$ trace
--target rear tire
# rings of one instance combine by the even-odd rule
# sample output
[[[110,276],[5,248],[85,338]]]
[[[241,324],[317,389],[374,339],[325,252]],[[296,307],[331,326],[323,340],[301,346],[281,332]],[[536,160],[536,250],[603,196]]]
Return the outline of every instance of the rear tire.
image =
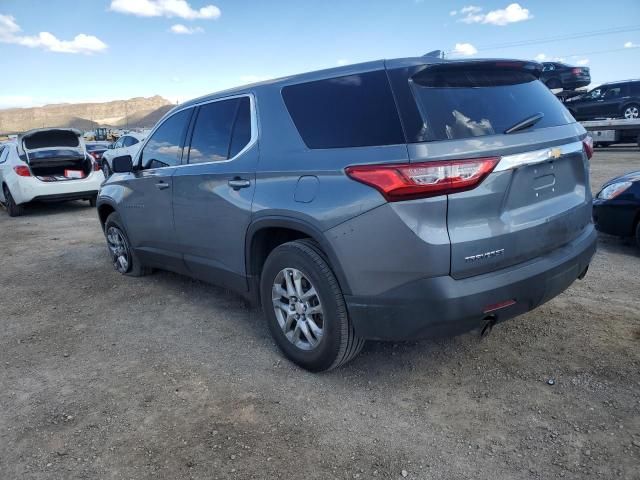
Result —
[[[635,239],[637,247],[640,248],[640,219],[639,219],[636,225],[635,234]]]
[[[343,295],[337,280],[321,250],[315,242],[305,239],[286,243],[275,248],[270,254],[265,262],[261,277],[260,287],[262,307],[271,333],[277,345],[287,358],[301,367],[313,372],[327,371],[338,367],[348,362],[360,352],[364,344],[364,340],[357,337],[348,315]]]
[[[131,247],[122,222],[117,212],[113,212],[107,218],[104,229],[108,250],[110,256],[115,270],[124,275],[136,277],[147,275],[152,271],[150,267],[143,266],[135,252]]]
[[[629,119],[636,119],[640,118],[640,105],[636,104],[630,104],[625,106],[622,110],[622,118]]]
[[[10,217],[18,217],[24,215],[24,207],[21,205],[17,205],[14,200],[9,189],[6,185],[3,185],[3,191],[5,199],[5,206]]]

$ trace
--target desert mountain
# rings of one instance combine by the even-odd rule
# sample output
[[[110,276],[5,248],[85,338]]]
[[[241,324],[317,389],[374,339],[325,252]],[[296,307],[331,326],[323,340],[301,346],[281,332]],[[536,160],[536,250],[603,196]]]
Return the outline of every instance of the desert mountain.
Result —
[[[55,104],[29,108],[15,108],[0,110],[0,133],[17,133],[34,128],[49,127],[74,127],[83,130],[91,129],[97,126],[126,127],[152,127],[173,105],[166,99],[157,95],[152,97],[137,97],[126,100],[119,100],[101,103]]]

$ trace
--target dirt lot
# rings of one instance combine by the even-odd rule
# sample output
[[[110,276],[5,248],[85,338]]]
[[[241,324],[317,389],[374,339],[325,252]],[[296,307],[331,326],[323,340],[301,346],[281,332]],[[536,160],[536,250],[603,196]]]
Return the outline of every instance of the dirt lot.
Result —
[[[349,479],[356,478],[463,479],[640,478],[640,251],[622,240],[603,236],[588,276],[557,298],[537,310],[497,327],[486,340],[470,334],[447,340],[397,344],[369,343],[353,363],[329,374],[313,375],[294,367],[279,355],[259,312],[223,290],[170,273],[159,273],[140,279],[122,277],[110,268],[96,214],[84,201],[64,205],[31,207],[24,218],[12,219],[0,211],[0,426],[0,479],[55,478],[221,478]],[[597,152],[593,160],[593,190],[613,175],[640,168],[638,149],[613,148]]]

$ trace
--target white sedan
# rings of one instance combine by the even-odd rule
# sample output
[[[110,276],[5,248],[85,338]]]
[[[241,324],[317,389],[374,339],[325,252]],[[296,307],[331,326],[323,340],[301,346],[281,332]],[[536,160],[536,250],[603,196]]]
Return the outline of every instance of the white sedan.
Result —
[[[133,132],[130,132],[119,138],[116,142],[109,146],[107,150],[103,153],[101,162],[103,174],[107,179],[113,172],[113,158],[120,156],[129,155],[133,158],[139,149],[142,141],[146,138],[145,134]]]
[[[19,136],[15,142],[0,144],[0,200],[11,217],[23,215],[25,203],[36,201],[46,202],[74,200],[88,200],[91,206],[95,206],[96,196],[104,180],[104,176],[98,165],[86,151],[81,134],[78,130],[65,128],[46,128],[29,131]]]

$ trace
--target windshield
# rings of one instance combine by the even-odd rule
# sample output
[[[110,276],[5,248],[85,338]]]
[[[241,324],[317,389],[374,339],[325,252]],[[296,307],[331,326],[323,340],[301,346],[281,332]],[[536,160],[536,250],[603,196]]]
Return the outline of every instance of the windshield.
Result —
[[[536,129],[567,124],[574,122],[573,118],[546,86],[530,73],[525,71],[502,69],[438,70],[426,68],[408,79],[423,123],[416,142],[456,139],[500,134],[533,115],[542,114],[542,119],[527,129]]]

